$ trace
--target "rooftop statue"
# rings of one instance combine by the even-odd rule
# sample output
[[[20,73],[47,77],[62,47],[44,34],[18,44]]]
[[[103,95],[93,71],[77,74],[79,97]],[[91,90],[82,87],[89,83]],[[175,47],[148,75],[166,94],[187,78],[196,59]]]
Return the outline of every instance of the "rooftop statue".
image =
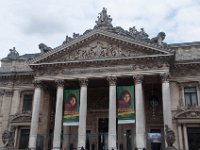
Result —
[[[38,46],[41,51],[41,53],[45,53],[53,49],[50,47],[49,47],[43,43],[40,43]]]
[[[65,44],[71,41],[73,38],[72,38],[67,35],[66,36],[65,41],[63,41],[63,44]]]
[[[153,43],[157,44],[161,46],[165,46],[166,48],[167,44],[163,42],[166,36],[167,35],[163,32],[159,32],[157,36],[151,39],[150,42]]]
[[[100,12],[98,18],[97,16],[98,20],[94,22],[96,22],[96,24],[94,28],[99,28],[104,27],[107,28],[105,27],[109,28],[112,28],[112,22],[111,24],[112,20],[112,19],[109,14],[108,16],[107,13],[107,9],[106,8],[102,8],[104,9]]]
[[[9,49],[10,52],[9,53],[7,57],[8,58],[14,59],[18,57],[19,55],[19,54],[16,50],[14,46],[13,49]]]
[[[89,33],[90,32],[97,29],[105,30],[109,32],[115,33],[115,34],[123,36],[134,39],[140,41],[142,41],[150,43],[164,47],[167,47],[167,44],[163,42],[163,41],[165,37],[166,36],[164,32],[161,32],[155,37],[150,40],[149,37],[149,35],[145,32],[144,28],[142,28],[139,30],[137,30],[135,26],[129,28],[129,30],[126,30],[119,26],[115,26],[115,28],[112,24],[112,18],[107,13],[107,9],[105,8],[103,8],[101,12],[98,14],[97,21],[95,21],[96,24],[93,29],[89,29],[85,31],[82,35],[74,33],[73,33],[72,37],[66,36],[66,38],[63,43],[64,44],[65,44],[82,36]]]

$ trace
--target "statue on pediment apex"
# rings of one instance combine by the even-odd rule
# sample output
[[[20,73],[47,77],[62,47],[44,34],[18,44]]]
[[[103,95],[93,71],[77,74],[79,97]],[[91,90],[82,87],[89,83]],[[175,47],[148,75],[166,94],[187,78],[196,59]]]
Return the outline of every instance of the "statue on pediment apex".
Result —
[[[111,24],[112,20],[112,17],[111,19],[110,15],[107,14],[107,9],[106,8],[102,8],[104,9],[100,12],[98,18],[97,16],[98,20],[96,21],[94,22],[96,22],[96,26],[93,28],[104,27],[112,27],[112,22]]]

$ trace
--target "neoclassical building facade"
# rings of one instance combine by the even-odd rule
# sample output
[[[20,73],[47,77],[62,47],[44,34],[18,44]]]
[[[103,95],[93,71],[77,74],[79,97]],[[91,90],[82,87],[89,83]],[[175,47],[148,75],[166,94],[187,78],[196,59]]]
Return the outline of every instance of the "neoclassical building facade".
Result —
[[[154,38],[150,38],[142,27],[139,32],[135,27],[125,30],[120,27],[113,27],[111,17],[107,14],[107,10],[104,8],[98,17],[93,29],[88,29],[81,35],[73,33],[73,37],[67,36],[64,42],[59,46],[53,49],[43,44],[38,45],[42,53],[19,55],[15,48],[11,49],[7,57],[1,59],[0,78],[0,134],[0,147],[17,149],[46,150],[71,150],[83,148],[90,150],[103,150],[112,149],[127,150],[140,149],[159,150],[167,147],[166,139],[165,126],[167,126],[174,131],[176,140],[174,146],[180,150],[200,150],[200,42],[196,42],[173,44],[168,44],[164,43],[165,33],[161,32]],[[73,90],[78,92],[76,101],[78,113],[74,114],[73,111],[65,101],[66,93]],[[132,98],[131,106],[118,101],[118,95],[121,89],[127,89],[131,87],[134,91],[127,96]],[[120,117],[120,110],[123,115],[129,111],[131,120],[126,121],[127,118]],[[67,109],[70,109],[71,117],[78,117],[78,120],[69,121],[69,115]]]

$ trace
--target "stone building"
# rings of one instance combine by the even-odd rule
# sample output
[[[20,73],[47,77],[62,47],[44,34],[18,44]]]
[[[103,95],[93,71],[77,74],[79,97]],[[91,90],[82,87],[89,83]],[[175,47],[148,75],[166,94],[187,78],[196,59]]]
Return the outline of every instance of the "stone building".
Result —
[[[132,150],[136,148],[140,149],[144,148],[149,149],[163,149],[166,145],[164,128],[165,124],[175,132],[176,140],[174,145],[177,149],[184,150],[199,150],[200,146],[200,48],[200,42],[169,44],[164,43],[165,33],[161,32],[154,38],[149,38],[143,28],[138,31],[135,27],[125,30],[118,26],[113,28],[111,16],[107,15],[107,10],[104,8],[98,17],[94,28],[87,30],[81,35],[73,33],[73,37],[67,36],[63,44],[53,49],[43,44],[38,45],[42,53],[19,55],[15,48],[11,49],[7,57],[1,59],[0,78],[0,134],[0,147],[8,147],[18,149],[25,149],[27,148],[40,150],[57,149],[70,150],[83,147],[89,150],[102,150],[107,149]],[[134,91],[133,95],[134,103],[133,113],[134,117],[133,122],[125,123],[119,123],[117,99],[118,88],[122,86],[129,86],[133,87]],[[66,125],[63,120],[64,110],[67,105],[64,104],[64,91],[70,89],[79,89],[80,95],[79,114],[79,120],[77,125]]]

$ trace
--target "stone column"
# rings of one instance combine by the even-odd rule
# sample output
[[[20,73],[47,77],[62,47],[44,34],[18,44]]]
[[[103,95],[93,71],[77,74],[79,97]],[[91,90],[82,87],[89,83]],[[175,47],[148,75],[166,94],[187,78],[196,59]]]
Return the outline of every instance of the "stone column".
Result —
[[[189,150],[188,141],[187,128],[185,124],[183,126],[184,138],[185,150]]]
[[[80,79],[81,88],[80,91],[80,103],[79,120],[78,137],[78,146],[79,150],[82,146],[85,148],[86,144],[86,126],[87,110],[87,89],[88,79]]]
[[[69,145],[69,137],[70,139],[69,134],[70,129],[69,131],[70,127],[68,126],[64,126],[63,129],[63,150],[68,150],[70,148]]]
[[[183,137],[182,132],[182,128],[180,123],[178,126],[178,132],[179,146],[179,150],[183,150],[183,138],[182,140]]]
[[[61,142],[61,137],[62,125],[63,109],[63,99],[64,81],[62,80],[57,80],[55,81],[57,85],[57,90],[56,107],[55,117],[54,130],[53,146],[53,150],[60,150]]]
[[[169,77],[169,74],[166,73],[161,75],[162,79],[162,94],[163,110],[164,124],[165,125],[163,126],[168,125],[169,128],[172,129],[173,129],[172,126],[172,119],[171,104],[171,97],[170,92],[169,79],[168,81]]]
[[[109,121],[108,138],[108,150],[113,150],[111,149],[116,150],[117,148],[117,144],[116,146],[117,142],[116,139],[117,135],[116,130],[116,110],[117,112],[116,107],[116,82],[117,78],[113,76],[108,77],[107,79],[109,82]]]
[[[33,107],[32,114],[31,127],[30,131],[29,144],[29,148],[32,150],[36,150],[36,145],[37,135],[38,129],[39,115],[40,109],[41,93],[41,81],[36,81],[38,80],[34,81],[35,90],[34,91]]]
[[[141,75],[137,75],[133,76],[135,83],[135,99],[136,115],[136,145],[137,149],[141,149],[146,148],[146,125],[145,118],[144,101],[143,88],[142,84],[143,76]]]

